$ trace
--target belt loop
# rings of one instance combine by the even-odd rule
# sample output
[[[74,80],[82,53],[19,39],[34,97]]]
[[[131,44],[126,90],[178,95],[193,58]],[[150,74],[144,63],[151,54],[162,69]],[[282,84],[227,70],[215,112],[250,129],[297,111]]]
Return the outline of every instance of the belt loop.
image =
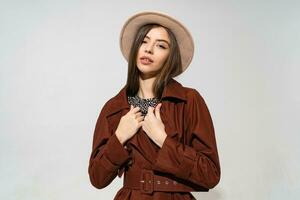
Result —
[[[154,180],[154,174],[152,170],[142,169],[141,173],[140,184],[140,189],[142,193],[146,193],[151,194],[153,192]]]

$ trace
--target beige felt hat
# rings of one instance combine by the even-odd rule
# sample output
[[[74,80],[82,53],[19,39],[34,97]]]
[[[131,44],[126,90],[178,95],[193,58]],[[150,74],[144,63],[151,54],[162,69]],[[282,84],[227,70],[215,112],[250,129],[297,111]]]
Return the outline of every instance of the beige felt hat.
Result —
[[[182,63],[182,71],[186,70],[192,60],[194,52],[194,44],[193,39],[190,33],[184,25],[172,17],[166,14],[159,12],[145,11],[147,12],[141,12],[134,15],[129,18],[124,24],[120,34],[120,45],[121,51],[127,62],[129,57],[131,46],[133,44],[134,38],[139,28],[144,25],[150,23],[156,23],[168,28],[173,32],[179,45]]]

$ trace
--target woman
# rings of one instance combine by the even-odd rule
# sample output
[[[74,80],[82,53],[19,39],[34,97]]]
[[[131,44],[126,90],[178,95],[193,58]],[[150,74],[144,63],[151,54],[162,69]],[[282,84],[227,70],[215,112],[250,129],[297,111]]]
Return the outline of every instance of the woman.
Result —
[[[195,191],[207,191],[218,184],[221,174],[213,123],[208,109],[204,100],[199,92],[195,89],[182,86],[174,77],[182,73],[188,66],[192,60],[194,49],[193,40],[188,30],[177,20],[165,14],[154,12],[141,12],[128,19],[121,31],[120,40],[121,51],[128,62],[128,75],[126,84],[117,95],[108,100],[103,107],[99,115],[94,132],[92,152],[90,157],[89,170],[90,181],[97,188],[103,188],[110,184],[117,175],[121,177],[124,172],[123,187],[119,190],[114,199],[119,200],[136,199],[140,200],[147,199],[165,200],[172,199],[195,199],[190,192]]]

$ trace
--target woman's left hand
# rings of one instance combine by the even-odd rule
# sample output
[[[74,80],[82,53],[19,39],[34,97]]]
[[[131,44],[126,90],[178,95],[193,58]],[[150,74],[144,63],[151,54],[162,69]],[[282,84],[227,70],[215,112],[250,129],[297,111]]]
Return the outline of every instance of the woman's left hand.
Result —
[[[142,128],[151,139],[160,147],[162,147],[162,145],[167,135],[165,131],[165,127],[161,119],[160,113],[161,103],[159,103],[155,108],[150,106],[148,107],[148,111],[146,117],[145,115],[144,120],[142,123]]]

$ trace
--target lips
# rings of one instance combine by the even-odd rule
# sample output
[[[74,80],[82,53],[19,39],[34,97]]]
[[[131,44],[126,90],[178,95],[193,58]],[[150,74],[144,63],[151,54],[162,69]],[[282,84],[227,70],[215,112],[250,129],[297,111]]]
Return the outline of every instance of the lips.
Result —
[[[143,57],[140,57],[141,62],[146,64],[153,63],[153,60],[149,57],[145,56],[141,56]]]

